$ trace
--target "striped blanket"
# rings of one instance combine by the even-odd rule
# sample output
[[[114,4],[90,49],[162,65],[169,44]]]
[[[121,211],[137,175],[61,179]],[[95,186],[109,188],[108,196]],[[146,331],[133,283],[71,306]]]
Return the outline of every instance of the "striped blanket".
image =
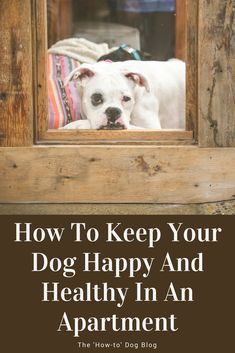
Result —
[[[73,82],[68,83],[68,85],[64,86],[63,81],[73,69],[84,63],[95,63],[100,56],[107,54],[117,48],[109,48],[107,43],[96,44],[83,38],[68,38],[55,43],[48,51],[48,89],[49,103],[48,126],[49,129],[57,129],[75,120],[80,119],[80,110],[77,92],[76,93],[76,88]]]
[[[75,120],[80,119],[80,111],[77,93],[76,88],[73,82],[68,83],[68,85],[64,86],[63,82],[65,78],[72,70],[80,65],[79,62],[67,56],[48,54],[48,129],[57,129]]]

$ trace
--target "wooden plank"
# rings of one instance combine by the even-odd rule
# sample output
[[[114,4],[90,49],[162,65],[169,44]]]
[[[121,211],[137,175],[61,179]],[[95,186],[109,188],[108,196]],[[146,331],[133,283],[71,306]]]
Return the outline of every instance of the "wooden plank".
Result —
[[[126,143],[131,143],[136,144],[148,142],[152,143],[168,142],[169,143],[176,142],[188,144],[193,143],[193,135],[191,131],[179,130],[158,130],[160,131],[152,130],[133,131],[129,130],[111,130],[107,131],[87,130],[50,130],[42,135],[42,140],[38,143],[49,143],[54,141],[73,144],[97,144],[104,143],[108,144],[111,143],[116,144],[125,142]]]
[[[0,142],[1,146],[27,146],[32,145],[33,139],[33,119],[32,84],[32,61],[31,14],[31,1],[27,0],[23,1],[19,0],[0,0],[0,21],[1,25],[0,32],[0,107],[0,130],[4,136]]]
[[[48,128],[48,103],[47,68],[47,22],[46,1],[36,0],[33,3],[33,24],[34,43],[35,43],[33,56],[34,60],[34,90],[35,112],[34,116],[35,124],[34,123],[35,131],[35,140],[39,139],[39,135],[42,131],[46,131]]]
[[[94,204],[89,203],[83,204],[67,204],[63,203],[59,204],[35,204],[31,203],[19,204],[0,204],[0,215],[89,215],[156,215],[235,215],[235,200],[233,201],[227,201],[211,203],[185,204],[138,204],[134,203],[130,204],[112,204],[108,203],[104,204]]]
[[[235,69],[234,64],[235,54],[235,31],[233,30],[235,18],[235,0],[217,0],[211,1],[205,0],[201,0],[199,11],[199,124],[200,128],[199,133],[199,140],[200,146],[207,147],[211,147],[215,146],[224,147],[235,146]]]
[[[187,40],[186,49],[186,94],[187,98],[186,109],[186,130],[193,131],[195,141],[198,142],[198,0],[186,0],[186,19],[187,25],[186,42]]]
[[[186,0],[176,0],[176,58],[186,61]]]
[[[105,146],[72,146],[64,147],[55,147],[11,148],[0,149],[0,202],[5,203],[13,202],[84,203],[180,203],[184,204],[191,203],[209,202],[235,199],[235,148],[219,149],[202,149],[190,146],[167,147],[145,146]]]

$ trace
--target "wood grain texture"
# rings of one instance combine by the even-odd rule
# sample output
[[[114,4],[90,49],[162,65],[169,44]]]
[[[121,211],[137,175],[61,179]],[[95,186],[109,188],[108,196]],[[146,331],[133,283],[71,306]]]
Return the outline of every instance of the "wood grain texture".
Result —
[[[235,33],[234,29],[235,13],[235,0],[200,0],[199,15],[199,137],[200,146],[207,147],[224,147],[235,146],[235,67],[234,63],[235,57]]]
[[[32,82],[32,50],[31,46],[32,42],[31,37],[31,0],[22,1],[18,0],[7,1],[9,0],[1,0],[0,3],[0,95],[0,130],[3,136],[0,141],[0,146],[28,146],[33,144],[33,119]]]
[[[144,130],[140,131],[124,130],[111,130],[107,131],[99,130],[101,131],[93,130],[68,130],[50,130],[42,135],[42,140],[38,143],[44,143],[49,144],[57,141],[57,143],[78,144],[144,144],[148,143],[157,144],[165,143],[172,144],[194,144],[192,131],[176,130]],[[66,137],[69,136],[69,139]]]
[[[145,146],[140,147],[134,146],[107,146],[65,147],[54,147],[12,148],[0,149],[0,202],[5,203],[13,202],[56,203],[108,203],[192,203],[209,202],[235,199],[235,168],[231,168],[235,163],[235,149],[231,148],[223,149],[201,149],[189,146],[167,147]]]
[[[134,203],[130,204],[125,203],[125,204],[94,204],[89,203],[83,204],[82,203],[76,204],[66,203],[58,204],[60,203],[52,204],[35,204],[31,203],[17,204],[0,204],[0,215],[89,215],[156,215],[235,215],[235,200],[233,201],[227,201],[211,203],[185,204],[138,204]]]
[[[186,91],[187,98],[186,111],[186,130],[193,131],[193,135],[196,142],[198,141],[198,0],[186,0],[186,20],[187,24],[186,35]]]
[[[34,41],[33,52],[34,66],[33,64],[34,84],[34,102],[35,100],[34,109],[34,128],[35,142],[39,137],[39,132],[48,130],[48,91],[47,86],[48,82],[47,71],[48,73],[47,66],[47,22],[46,1],[34,0],[33,3],[32,14],[33,12],[33,35]]]
[[[176,58],[186,61],[186,10],[186,0],[176,0],[176,52],[175,54]]]

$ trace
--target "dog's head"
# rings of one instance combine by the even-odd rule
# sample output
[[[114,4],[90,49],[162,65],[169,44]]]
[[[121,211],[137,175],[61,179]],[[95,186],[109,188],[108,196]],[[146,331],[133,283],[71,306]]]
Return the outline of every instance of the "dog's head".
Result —
[[[148,83],[144,76],[138,73],[130,72],[122,72],[111,63],[102,62],[91,65],[84,64],[72,71],[66,79],[65,84],[72,80],[78,85],[78,89],[83,117],[89,120],[92,129],[128,129],[131,115],[135,102],[135,98],[134,91],[136,86],[140,86],[148,91],[149,89]]]

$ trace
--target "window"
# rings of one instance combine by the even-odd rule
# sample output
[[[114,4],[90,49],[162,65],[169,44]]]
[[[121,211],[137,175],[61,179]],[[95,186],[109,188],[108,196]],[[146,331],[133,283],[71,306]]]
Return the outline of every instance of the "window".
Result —
[[[235,190],[235,147],[234,64],[234,10],[231,1],[186,0],[186,23],[187,45],[186,49],[187,67],[187,99],[186,132],[164,131],[133,132],[129,131],[76,131],[48,130],[47,83],[47,70],[46,1],[28,0],[1,0],[0,21],[1,25],[0,88],[0,188],[1,202],[6,203],[40,202],[45,203],[166,203],[170,204],[181,203],[187,204],[228,200],[234,200]],[[194,138],[184,138],[191,130]],[[191,146],[192,141],[197,141],[198,135],[198,145]]]
[[[186,1],[178,0],[159,2],[159,11],[149,12],[125,12],[121,6],[122,1],[105,0],[97,1],[48,0],[46,8],[41,2],[36,0],[35,5],[35,14],[39,20],[37,24],[36,38],[43,45],[37,46],[37,56],[39,65],[36,79],[39,87],[37,95],[39,116],[37,123],[37,143],[56,143],[81,144],[96,144],[105,143],[118,144],[122,143],[135,144],[151,143],[149,144],[193,144],[197,138],[197,125],[195,121],[195,113],[193,105],[189,106],[190,97],[187,97],[187,104],[186,125],[185,129],[147,130],[134,131],[130,130],[61,130],[57,129],[79,117],[79,104],[76,104],[76,92],[72,82],[69,87],[64,87],[63,82],[66,70],[76,67],[77,51],[74,58],[74,51],[68,38],[85,38],[93,43],[106,41],[110,49],[128,41],[137,49],[142,49],[147,59],[149,54],[153,60],[166,60],[173,56],[186,60],[188,65],[187,74],[187,93],[189,85],[191,97],[196,89],[195,74],[192,79],[191,72],[195,73],[195,49],[193,45],[186,47],[186,32],[192,31],[196,18],[196,12],[192,23],[192,14],[186,17]],[[58,55],[65,50],[72,51],[71,60],[64,56]],[[55,70],[59,71],[60,79],[55,85],[54,78]],[[46,87],[49,86],[49,106],[47,107]],[[47,45],[50,49],[47,69],[45,64],[47,60]],[[55,44],[60,40],[66,40],[61,43],[61,47]],[[192,42],[196,43],[196,31]],[[44,32],[47,26],[47,38]],[[165,4],[169,7],[160,7]],[[49,67],[48,78],[46,73]],[[47,113],[49,107],[49,118]]]

